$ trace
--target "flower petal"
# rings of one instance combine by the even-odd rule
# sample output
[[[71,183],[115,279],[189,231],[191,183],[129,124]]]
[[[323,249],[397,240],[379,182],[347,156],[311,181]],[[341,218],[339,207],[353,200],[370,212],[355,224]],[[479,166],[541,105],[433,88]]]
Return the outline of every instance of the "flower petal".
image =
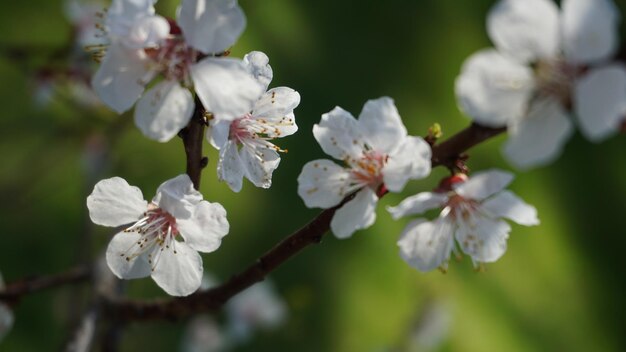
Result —
[[[153,203],[173,216],[178,220],[188,218],[192,215],[194,207],[203,200],[202,194],[195,189],[191,180],[187,174],[182,174],[174,178],[166,181],[160,185],[154,198]]]
[[[144,60],[137,51],[124,48],[119,45],[113,44],[110,45],[102,62],[92,80],[92,86],[102,101],[108,106],[120,114],[131,108],[144,90],[145,80],[151,73]]]
[[[212,203],[205,201],[201,201],[194,209],[191,217],[186,219],[177,219],[176,224],[179,231],[188,246],[195,250],[208,253],[217,250],[221,243],[221,239],[229,233],[229,225],[226,214],[226,211],[220,203]]]
[[[111,178],[99,181],[95,186],[92,192],[87,198],[87,205],[91,220],[96,224],[104,226],[115,227],[133,222],[139,220],[148,207],[148,203],[144,199],[141,191],[138,187],[130,186],[123,178],[117,177]]]
[[[235,43],[243,31],[246,25],[246,19],[242,10],[238,5],[236,0],[182,0],[181,4],[178,10],[178,24],[183,31],[186,42],[191,46],[206,54],[223,52]]]
[[[502,127],[521,116],[525,112],[534,89],[534,82],[533,73],[531,69],[512,60],[493,50],[483,50],[472,55],[464,63],[460,75],[456,78],[455,89],[460,108],[478,123],[490,127]]]
[[[130,48],[139,49],[154,47],[158,46],[164,40],[169,36],[170,30],[170,26],[166,19],[160,16],[151,16],[138,19],[133,24],[128,34],[121,38],[124,44]]]
[[[203,270],[202,259],[198,252],[183,242],[172,241],[171,248],[161,251],[156,255],[160,256],[155,260],[155,268],[151,275],[155,282],[168,294],[174,296],[186,296],[191,294],[197,290],[201,285]]]
[[[269,59],[265,53],[258,51],[252,51],[244,56],[243,62],[247,65],[248,68],[255,78],[264,86],[266,91],[273,77],[273,72],[271,67],[269,64]]]
[[[506,188],[512,181],[514,177],[512,173],[494,169],[475,173],[466,181],[460,184],[455,188],[455,192],[465,198],[475,200],[482,200]]]
[[[233,141],[228,141],[226,145],[220,150],[217,171],[218,177],[220,181],[225,181],[231,189],[232,191],[237,192],[241,191],[243,178],[245,171],[244,166],[239,153],[237,143]]]
[[[399,141],[407,136],[407,131],[401,119],[393,100],[388,97],[381,97],[381,98],[367,101],[364,106],[358,118],[359,123],[371,147],[380,152],[388,154],[392,152],[397,146]]]
[[[133,258],[129,256],[132,254],[129,250],[136,246],[142,235],[136,232],[118,232],[111,240],[107,248],[106,255],[106,260],[109,267],[116,276],[121,279],[133,279],[146,277],[150,275],[151,271],[151,266],[143,255]]]
[[[190,71],[196,92],[206,110],[214,114],[215,118],[222,120],[232,120],[242,116],[251,111],[257,99],[262,95],[264,88],[253,76],[241,60],[230,58],[206,58],[190,67]]]
[[[231,121],[221,121],[211,120],[210,124],[206,132],[206,137],[209,142],[212,146],[218,150],[224,148],[229,139]]]
[[[106,11],[105,25],[109,34],[116,36],[123,37],[127,37],[133,25],[139,20],[146,17],[153,16],[155,12],[154,6],[155,0],[113,0],[111,4]]]
[[[596,142],[602,141],[612,134],[618,131],[619,126],[626,116],[626,68],[618,63],[600,68],[593,69],[576,83],[574,105],[581,131],[589,140]]]
[[[482,208],[486,210],[494,216],[507,218],[521,225],[529,226],[538,225],[539,221],[536,208],[526,203],[512,192],[505,190],[488,199],[482,204]]]
[[[432,152],[430,146],[420,137],[407,136],[401,140],[395,140],[397,147],[389,156],[386,164],[383,169],[383,176],[385,185],[390,192],[401,192],[409,179],[422,179],[429,175],[431,170],[431,158]]]
[[[15,318],[13,313],[9,306],[0,301],[0,343],[9,332],[13,326]]]
[[[167,142],[177,135],[179,131],[187,125],[193,114],[195,105],[193,98],[188,89],[182,87],[178,82],[166,80],[161,82],[147,91],[138,102],[134,114],[135,123],[145,136],[151,139],[161,142]]]
[[[618,27],[620,20],[620,14],[612,0],[562,0],[562,22],[563,48],[568,61],[585,64],[602,61],[611,57],[618,48]]]
[[[329,160],[323,159],[308,162],[303,168],[298,178],[298,193],[305,203],[306,207],[330,208],[340,203],[348,194],[347,192],[350,181],[350,175],[349,171]]]
[[[573,125],[558,101],[544,100],[532,103],[528,115],[509,126],[509,136],[503,150],[505,157],[515,166],[520,169],[528,169],[534,167],[546,165],[553,161],[559,156],[564,145],[573,132]]]
[[[240,156],[245,172],[245,176],[257,187],[266,188],[270,188],[272,183],[272,173],[278,166],[280,162],[280,156],[276,151],[268,149],[254,149],[245,146],[240,149]]]
[[[336,211],[331,221],[330,227],[335,236],[340,239],[350,238],[356,230],[369,228],[375,222],[376,216],[376,206],[378,198],[375,192],[370,187],[365,187],[357,193],[355,197],[346,203]]]
[[[559,11],[555,3],[551,0],[501,0],[489,12],[487,20],[487,31],[498,50],[522,62],[532,62],[538,59],[555,57],[559,53],[560,43]]]
[[[462,249],[465,253],[471,256],[474,262],[494,262],[502,256],[506,252],[508,235],[511,229],[509,225],[505,221],[495,220],[485,217],[476,217],[474,226],[459,226],[456,232],[456,238]]]
[[[420,214],[435,208],[442,207],[448,199],[447,195],[443,193],[429,192],[422,192],[404,199],[401,203],[394,207],[388,207],[386,208],[392,216],[396,220],[402,217],[410,215]]]
[[[446,266],[453,248],[454,243],[453,236],[454,226],[448,219],[439,217],[434,221],[427,221],[424,219],[418,219],[409,223],[403,232],[397,244],[400,248],[400,255],[408,264],[417,269],[424,272]]]
[[[263,94],[255,104],[252,113],[253,117],[257,119],[270,119],[279,120],[288,115],[293,113],[293,110],[300,104],[300,96],[298,92],[288,87],[276,87]]]
[[[348,112],[339,107],[336,107],[328,113],[323,114],[320,123],[313,126],[313,133],[315,138],[318,142],[325,153],[339,160],[343,160],[347,158],[358,158],[362,155],[365,142],[363,135],[364,133],[356,119]]]

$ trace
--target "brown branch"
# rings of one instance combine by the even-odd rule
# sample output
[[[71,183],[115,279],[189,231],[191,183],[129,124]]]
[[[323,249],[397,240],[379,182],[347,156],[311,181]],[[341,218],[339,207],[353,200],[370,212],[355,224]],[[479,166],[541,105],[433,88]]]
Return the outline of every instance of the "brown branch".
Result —
[[[87,280],[91,277],[91,273],[88,267],[80,266],[61,273],[47,276],[40,276],[27,279],[24,279],[8,284],[4,290],[0,290],[0,300],[8,302],[13,302],[18,300],[21,296],[41,291],[47,289],[68,284],[78,283]]]
[[[198,98],[196,98],[195,105],[195,111],[189,123],[179,134],[183,141],[186,157],[186,171],[193,183],[195,188],[199,191],[202,169],[207,166],[208,159],[202,155],[202,148],[203,144],[205,127],[206,123],[204,117],[205,110]]]
[[[467,128],[459,132],[443,142],[432,147],[432,167],[441,166],[451,167],[462,154],[474,146],[481,143],[486,140],[502,133],[506,131],[506,128],[491,128],[478,125],[474,123]]]

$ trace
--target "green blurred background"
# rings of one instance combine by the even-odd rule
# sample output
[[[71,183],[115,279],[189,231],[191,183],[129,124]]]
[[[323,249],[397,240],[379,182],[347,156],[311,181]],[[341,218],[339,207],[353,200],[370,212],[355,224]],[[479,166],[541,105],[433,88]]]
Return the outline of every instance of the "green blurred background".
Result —
[[[432,188],[445,171],[437,169],[428,180],[410,183],[402,194],[389,194],[380,203],[376,225],[343,242],[329,235],[320,245],[309,248],[270,276],[289,307],[288,321],[279,331],[258,333],[241,351],[381,351],[409,349],[415,336],[441,337],[440,343],[421,340],[420,350],[455,351],[626,351],[625,317],[626,272],[623,258],[626,242],[624,226],[626,190],[626,138],[620,135],[596,146],[577,134],[567,146],[562,157],[551,166],[519,174],[511,188],[540,211],[541,226],[529,228],[514,225],[506,255],[482,273],[474,272],[469,258],[451,264],[449,272],[418,273],[399,258],[396,241],[408,219],[394,222],[383,207],[396,204],[407,195]],[[306,161],[325,157],[310,132],[322,114],[339,105],[357,116],[366,99],[392,96],[410,133],[423,136],[432,123],[440,122],[447,137],[466,126],[469,120],[458,111],[452,85],[464,59],[478,49],[491,46],[484,29],[485,14],[494,1],[422,0],[356,1],[318,0],[240,0],[249,22],[245,32],[232,51],[237,58],[254,49],[267,52],[274,70],[273,86],[286,85],[299,91],[303,99],[296,113],[299,133],[276,143],[289,150],[274,175],[274,186],[268,190],[257,189],[245,180],[243,192],[234,194],[216,178],[216,152],[204,143],[211,161],[203,176],[201,190],[207,200],[221,202],[227,210],[232,229],[219,251],[203,256],[206,270],[223,279],[245,267],[269,247],[319,213],[317,209],[307,209],[296,193],[296,178]],[[131,114],[119,117],[105,109],[82,109],[61,100],[44,109],[33,105],[30,71],[45,64],[45,55],[28,55],[17,61],[0,57],[0,239],[0,270],[8,282],[26,276],[60,271],[104,250],[112,229],[91,227],[86,219],[85,197],[98,179],[118,175],[141,188],[148,199],[160,183],[184,171],[183,149],[178,139],[162,144],[145,139],[133,125]],[[0,346],[0,351],[56,351],[68,336],[70,319],[87,299],[85,287],[75,286],[25,297],[16,309],[16,325]],[[0,4],[0,47],[41,48],[42,53],[67,45],[70,29],[59,0],[33,0]],[[122,337],[122,351],[178,350],[185,323],[152,322],[127,326]],[[478,146],[471,154],[470,168],[477,170],[493,167],[510,169],[499,153],[504,136]],[[127,284],[130,297],[155,297],[163,294],[151,280],[135,280]],[[178,0],[158,1],[159,13],[173,17]],[[617,3],[624,13],[626,0]]]

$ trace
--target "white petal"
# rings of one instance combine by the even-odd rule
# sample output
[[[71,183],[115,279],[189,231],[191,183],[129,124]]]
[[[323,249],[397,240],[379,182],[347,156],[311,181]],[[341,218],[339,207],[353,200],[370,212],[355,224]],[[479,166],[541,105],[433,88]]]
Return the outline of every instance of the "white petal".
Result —
[[[478,123],[490,127],[502,127],[520,116],[526,111],[528,103],[534,89],[534,82],[533,73],[531,69],[508,58],[494,50],[483,50],[474,54],[467,59],[463,65],[461,73],[456,79],[455,88],[458,101],[460,108]]]
[[[222,121],[212,120],[206,132],[206,137],[209,142],[212,146],[218,150],[223,149],[228,141],[230,131],[231,121]]]
[[[463,251],[472,257],[475,262],[493,262],[500,258],[505,253],[507,246],[506,240],[511,229],[509,225],[503,221],[495,220],[485,217],[476,217],[474,226],[459,226],[456,233],[456,237]]]
[[[394,207],[387,207],[387,209],[394,219],[410,215],[420,214],[435,208],[442,207],[448,199],[447,195],[443,193],[429,192],[422,192],[404,199],[401,203]]]
[[[358,120],[367,139],[371,147],[376,150],[383,153],[391,153],[397,146],[399,141],[407,136],[407,132],[392,98],[386,97],[381,98],[367,101],[364,106],[359,116]]]
[[[522,62],[532,62],[538,59],[555,57],[559,53],[560,45],[559,11],[555,3],[551,0],[502,0],[490,10],[487,20],[487,31],[498,50]]]
[[[132,26],[140,19],[154,15],[155,11],[154,6],[155,0],[113,0],[106,12],[105,24],[109,33],[116,36],[124,37],[128,36]]]
[[[253,149],[244,146],[240,150],[240,157],[245,171],[245,175],[255,186],[263,188],[270,188],[272,183],[272,173],[278,166],[280,162],[280,156],[276,151],[268,149]]]
[[[588,139],[597,142],[601,141],[614,133],[618,131],[619,126],[626,116],[626,68],[618,64],[614,64],[609,66],[593,69],[576,83],[574,105],[581,131]]]
[[[87,205],[90,217],[93,222],[99,225],[114,227],[134,222],[140,219],[143,213],[147,210],[148,204],[144,199],[141,190],[134,186],[130,186],[123,178],[117,177],[112,178],[99,181],[95,186],[92,192],[87,199]]]
[[[178,82],[174,81],[164,80],[147,91],[142,97],[137,104],[134,115],[135,123],[145,136],[151,139],[161,142],[167,142],[177,135],[179,131],[187,125],[193,114],[195,104],[192,96],[188,89],[182,87]]]
[[[342,160],[349,158],[358,158],[362,155],[365,142],[362,129],[356,119],[348,112],[339,107],[335,107],[332,111],[323,114],[320,123],[313,126],[313,133],[315,138],[318,142],[325,153],[337,159]]]
[[[579,63],[591,63],[607,59],[613,55],[618,47],[618,27],[620,20],[620,14],[612,0],[562,0],[562,26],[564,51],[568,61]]]
[[[279,119],[293,113],[293,110],[300,104],[300,96],[298,92],[288,87],[276,87],[263,94],[255,104],[252,112],[253,118],[274,119]]]
[[[242,116],[251,111],[256,101],[264,92],[264,88],[253,76],[241,60],[230,58],[206,58],[192,66],[190,71],[196,92],[205,109],[213,114],[219,120],[232,120]]]
[[[439,218],[432,222],[419,219],[409,223],[403,232],[397,244],[400,248],[400,255],[408,264],[417,269],[424,272],[432,270],[442,266],[446,266],[454,245],[453,236],[454,227],[452,223],[445,218]]]
[[[228,141],[226,145],[220,150],[217,171],[218,177],[220,181],[225,181],[231,189],[232,191],[237,192],[241,191],[243,178],[245,171],[244,166],[239,154],[237,143],[233,141]]]
[[[431,158],[432,152],[430,146],[420,137],[407,136],[401,140],[396,140],[396,148],[388,157],[387,162],[383,169],[383,174],[384,182],[389,191],[394,192],[400,192],[404,187],[407,181],[411,179],[422,179],[429,175],[431,170]]]
[[[303,168],[298,178],[298,193],[305,203],[307,207],[329,208],[339,204],[348,193],[346,193],[350,180],[350,175],[349,171],[329,160],[321,159],[308,162]]]
[[[235,43],[245,28],[246,23],[246,19],[242,10],[238,5],[236,0],[182,0],[178,13],[178,23],[182,30],[187,43],[191,46],[206,54],[215,53],[220,53],[226,50]]]
[[[187,245],[183,242],[175,242],[173,241],[169,248],[160,252],[151,276],[157,284],[168,294],[174,296],[186,296],[192,294],[200,287],[203,273],[202,259],[198,252]]]
[[[112,238],[107,248],[106,255],[106,260],[108,265],[111,270],[118,278],[125,279],[133,279],[146,277],[150,275],[151,271],[151,266],[143,255],[133,258],[129,257],[134,253],[130,250],[138,247],[137,243],[142,236],[136,232],[120,232]]]
[[[460,184],[455,188],[455,192],[465,198],[475,200],[482,200],[506,188],[512,181],[514,177],[512,173],[494,169],[475,173],[466,181]]]
[[[509,136],[503,150],[505,157],[516,167],[522,169],[546,165],[553,161],[559,156],[564,145],[573,132],[573,125],[560,103],[555,101],[544,100],[532,103],[528,115],[508,127]]]
[[[166,211],[177,219],[184,219],[189,218],[192,214],[194,207],[203,200],[202,194],[195,189],[191,180],[187,174],[182,174],[174,178],[166,181],[160,185],[154,198],[153,201],[160,208]]]
[[[218,249],[221,243],[221,239],[228,234],[229,228],[229,224],[226,215],[226,211],[221,204],[201,201],[194,209],[191,217],[186,219],[177,219],[176,225],[187,245],[193,249],[202,252],[212,252]]]
[[[486,200],[482,205],[482,207],[493,215],[499,217],[505,217],[521,225],[529,226],[538,225],[539,221],[536,208],[526,203],[512,192],[505,190]]]
[[[129,47],[137,49],[155,47],[161,44],[161,42],[169,36],[170,30],[170,26],[166,19],[160,16],[151,16],[139,19],[133,24],[127,36],[123,37],[123,43]]]
[[[11,309],[7,305],[0,301],[0,343],[3,339],[8,333],[12,329],[14,322],[14,315]]]
[[[102,62],[92,80],[92,86],[102,101],[108,106],[117,112],[122,113],[131,108],[140,96],[144,89],[145,81],[146,77],[150,76],[150,71],[147,67],[146,62],[142,58],[137,51],[124,48],[118,45],[110,45]]]
[[[258,51],[252,51],[244,56],[243,62],[248,66],[248,68],[255,78],[267,89],[273,77],[273,72],[271,67],[269,64],[269,59],[265,53]]]
[[[368,187],[359,191],[354,198],[346,203],[336,211],[330,225],[332,231],[337,238],[342,239],[351,237],[354,232],[361,229],[365,229],[369,227],[375,222],[376,216],[376,206],[378,198],[374,191]]]

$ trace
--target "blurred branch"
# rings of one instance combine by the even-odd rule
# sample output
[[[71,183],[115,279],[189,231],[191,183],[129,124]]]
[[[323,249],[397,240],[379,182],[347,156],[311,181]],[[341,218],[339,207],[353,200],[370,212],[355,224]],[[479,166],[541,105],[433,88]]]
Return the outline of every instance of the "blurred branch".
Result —
[[[186,156],[186,171],[193,183],[196,190],[200,188],[200,183],[202,170],[207,164],[209,160],[202,155],[202,149],[204,137],[204,132],[206,124],[205,117],[204,118],[205,110],[202,104],[196,96],[195,103],[195,110],[193,115],[188,124],[184,129],[180,131],[179,136],[182,138]]]
[[[61,273],[45,276],[40,276],[24,279],[14,282],[8,284],[4,290],[0,290],[0,300],[9,302],[18,300],[21,296],[64,285],[77,283],[88,280],[91,276],[91,272],[88,267],[80,266]]]

